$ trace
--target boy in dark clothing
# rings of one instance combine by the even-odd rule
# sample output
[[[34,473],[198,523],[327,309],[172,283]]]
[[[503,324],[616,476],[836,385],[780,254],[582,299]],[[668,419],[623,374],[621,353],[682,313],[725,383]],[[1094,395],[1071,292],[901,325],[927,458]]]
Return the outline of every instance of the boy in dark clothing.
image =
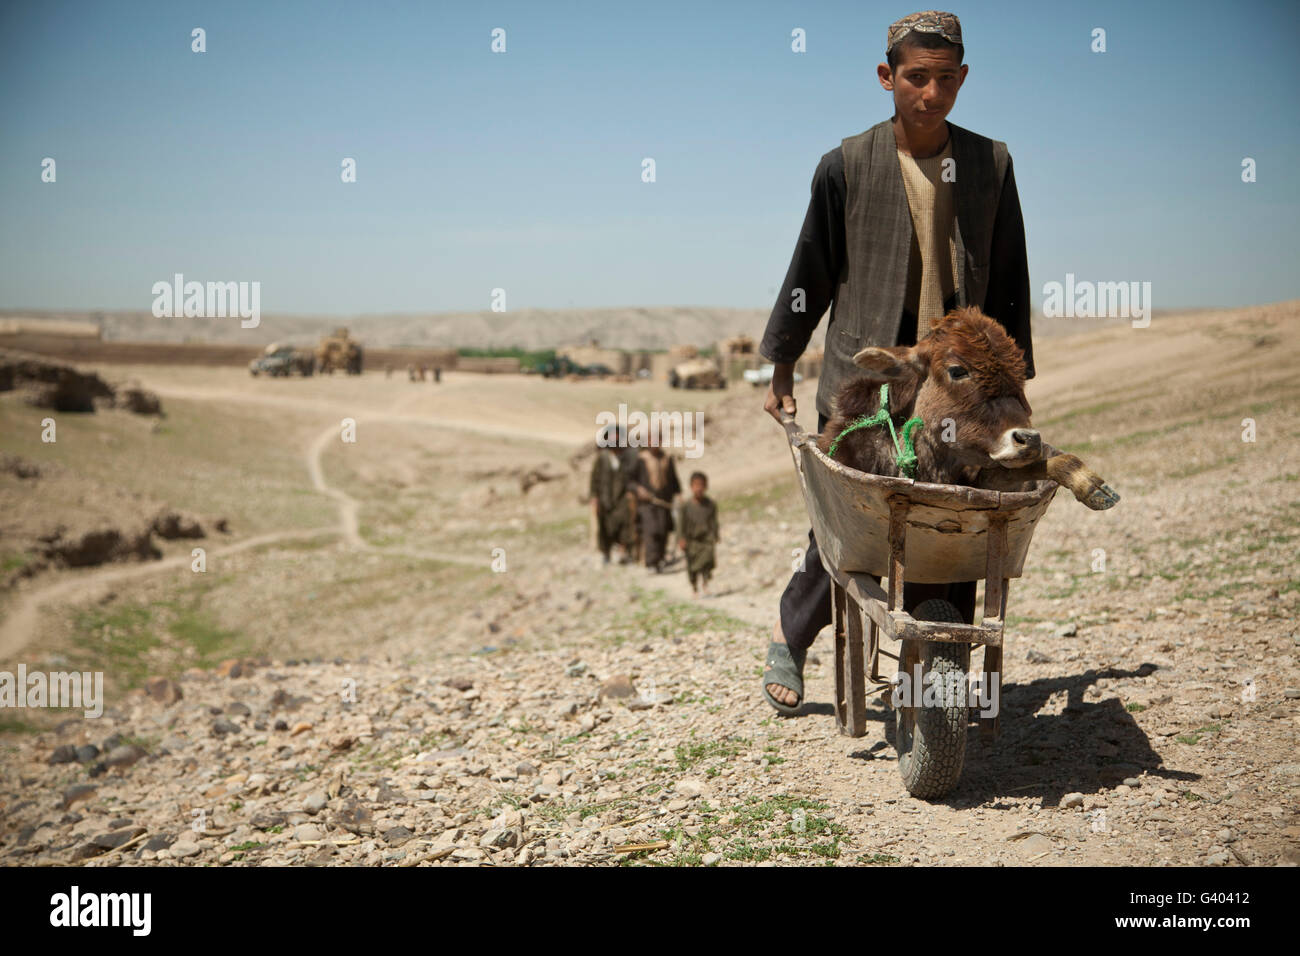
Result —
[[[674,499],[682,493],[672,458],[656,445],[641,450],[629,480],[638,502],[638,515],[646,567],[661,572],[667,559],[666,544],[673,527],[671,511]]]
[[[715,565],[715,546],[719,538],[716,502],[706,496],[707,478],[703,473],[697,471],[690,476],[691,498],[681,507],[679,547],[686,552],[687,570],[694,593],[708,595],[707,585]]]

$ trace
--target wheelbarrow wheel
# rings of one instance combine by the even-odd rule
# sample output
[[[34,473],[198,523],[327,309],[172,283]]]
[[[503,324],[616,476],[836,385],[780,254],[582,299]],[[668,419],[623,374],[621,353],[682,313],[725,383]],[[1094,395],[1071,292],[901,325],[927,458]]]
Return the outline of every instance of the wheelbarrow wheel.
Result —
[[[916,696],[911,701],[923,706],[904,706],[896,709],[896,739],[899,769],[908,792],[922,800],[941,797],[956,786],[963,768],[969,711],[966,684],[971,645],[965,643],[904,641],[900,661],[900,671],[913,678],[916,664],[921,664],[922,686],[911,688]],[[916,620],[964,624],[960,611],[948,601],[933,599],[921,603],[911,614]],[[956,691],[950,694],[936,693],[936,705],[925,706],[919,695],[929,686]]]

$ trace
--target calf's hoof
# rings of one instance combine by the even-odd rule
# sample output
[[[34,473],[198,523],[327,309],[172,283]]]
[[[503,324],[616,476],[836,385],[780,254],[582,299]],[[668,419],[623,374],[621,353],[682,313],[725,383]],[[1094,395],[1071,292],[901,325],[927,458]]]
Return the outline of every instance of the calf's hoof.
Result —
[[[1086,496],[1079,499],[1089,508],[1100,511],[1109,509],[1119,502],[1120,496],[1110,486],[1103,483]]]

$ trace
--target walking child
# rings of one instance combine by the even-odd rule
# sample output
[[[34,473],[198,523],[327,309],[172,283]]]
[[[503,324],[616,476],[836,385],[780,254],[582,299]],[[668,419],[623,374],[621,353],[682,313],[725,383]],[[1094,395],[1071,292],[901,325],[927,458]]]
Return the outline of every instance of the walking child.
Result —
[[[696,471],[690,477],[691,497],[681,507],[679,547],[686,552],[687,570],[693,590],[696,594],[707,596],[710,577],[715,566],[715,546],[719,539],[718,521],[716,503],[706,495],[708,484],[706,474]]]

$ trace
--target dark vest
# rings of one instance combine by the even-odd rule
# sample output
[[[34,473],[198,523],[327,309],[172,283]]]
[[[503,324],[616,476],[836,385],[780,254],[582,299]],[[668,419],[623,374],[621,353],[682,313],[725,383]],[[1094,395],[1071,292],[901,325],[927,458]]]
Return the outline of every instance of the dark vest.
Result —
[[[865,347],[899,345],[898,336],[904,317],[909,260],[915,236],[890,119],[842,142],[847,190],[845,216],[846,247],[845,265],[832,306],[816,403],[819,412],[830,417],[832,397],[845,382],[861,373],[852,363],[852,356]],[[989,279],[989,262],[995,221],[1008,163],[1007,146],[949,123],[955,176],[955,241],[958,267],[955,298],[948,303],[949,307],[983,306]]]

